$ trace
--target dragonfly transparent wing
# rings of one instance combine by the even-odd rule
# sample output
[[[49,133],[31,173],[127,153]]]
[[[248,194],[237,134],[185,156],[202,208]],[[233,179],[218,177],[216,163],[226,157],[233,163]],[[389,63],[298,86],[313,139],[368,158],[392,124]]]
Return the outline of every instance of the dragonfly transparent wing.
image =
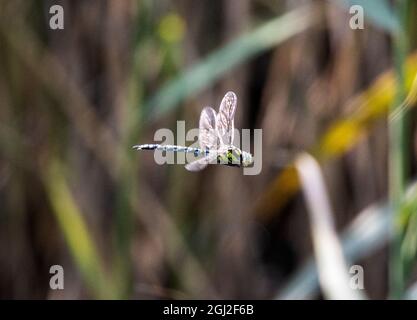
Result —
[[[218,136],[216,129],[216,113],[214,109],[210,107],[205,107],[202,111],[200,116],[199,127],[199,141],[201,149],[206,150],[204,149],[209,149],[213,150],[218,148],[219,143]]]
[[[217,115],[216,121],[217,127],[216,127],[221,140],[223,144],[228,145],[232,145],[234,137],[234,117],[236,109],[237,102],[237,98],[234,92],[228,91],[225,95],[220,105],[219,111]]]
[[[212,162],[217,158],[217,154],[215,153],[213,153],[208,155],[203,158],[199,159],[185,165],[185,168],[189,171],[199,171],[205,168],[208,164]]]

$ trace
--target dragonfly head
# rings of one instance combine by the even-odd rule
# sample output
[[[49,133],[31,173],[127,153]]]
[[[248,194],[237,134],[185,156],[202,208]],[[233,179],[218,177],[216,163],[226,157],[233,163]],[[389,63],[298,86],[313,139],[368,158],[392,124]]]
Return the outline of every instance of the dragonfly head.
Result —
[[[242,167],[247,167],[252,165],[253,163],[253,157],[250,153],[243,151],[242,150],[241,157],[241,161]]]

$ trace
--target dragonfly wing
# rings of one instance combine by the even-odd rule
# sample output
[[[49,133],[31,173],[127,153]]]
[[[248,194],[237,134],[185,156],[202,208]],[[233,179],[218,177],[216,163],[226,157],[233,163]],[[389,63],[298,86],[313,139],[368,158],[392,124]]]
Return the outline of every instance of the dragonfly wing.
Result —
[[[203,150],[208,149],[217,149],[219,144],[218,137],[216,129],[216,112],[213,108],[209,107],[205,107],[202,111],[200,116],[199,127],[199,140],[200,146]]]
[[[229,91],[225,95],[220,105],[219,111],[217,115],[216,122],[217,127],[216,127],[221,140],[225,145],[232,145],[234,137],[234,117],[236,109],[237,102],[237,98],[234,92]]]
[[[205,157],[194,161],[185,165],[185,168],[189,171],[199,171],[205,168],[206,166],[217,158],[217,154],[215,153],[211,154],[209,154],[209,155]]]

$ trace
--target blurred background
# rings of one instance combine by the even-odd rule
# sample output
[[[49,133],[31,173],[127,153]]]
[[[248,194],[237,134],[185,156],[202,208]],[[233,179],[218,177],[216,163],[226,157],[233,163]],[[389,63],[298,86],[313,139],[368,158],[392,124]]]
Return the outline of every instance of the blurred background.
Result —
[[[268,299],[331,299],[339,297],[333,284],[340,283],[331,269],[339,262],[347,270],[354,264],[364,267],[364,289],[353,293],[355,299],[416,298],[414,264],[417,247],[417,195],[413,183],[416,165],[415,115],[417,56],[412,53],[417,41],[417,2],[410,0],[389,1],[261,0],[170,1],[132,0],[51,1],[0,0],[0,299],[162,299],[203,298]],[[209,105],[217,109],[224,94],[231,89],[238,97],[235,128],[263,129],[262,172],[254,176],[243,175],[241,170],[224,166],[211,166],[198,173],[186,171],[182,165],[156,165],[152,152],[135,152],[132,144],[153,143],[155,130],[162,128],[177,129],[176,120],[186,120],[186,129],[196,128],[202,107]],[[299,179],[299,154],[309,152],[318,164],[312,179]],[[65,275],[64,290],[50,289],[50,266],[62,265]],[[365,16],[364,29],[352,30],[350,7],[356,3],[362,5]],[[58,4],[64,9],[64,29],[50,29],[50,6]],[[334,247],[319,241],[320,235],[332,234]],[[315,260],[328,256],[330,262],[317,270]],[[329,210],[316,212],[314,207],[327,204]],[[313,188],[313,197],[304,197]]]

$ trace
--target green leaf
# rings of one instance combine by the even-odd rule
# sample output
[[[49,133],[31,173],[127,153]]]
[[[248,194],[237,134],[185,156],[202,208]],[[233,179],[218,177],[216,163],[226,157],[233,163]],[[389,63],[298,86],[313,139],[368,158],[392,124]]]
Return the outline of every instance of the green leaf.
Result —
[[[310,27],[316,19],[318,12],[310,6],[303,6],[268,22],[252,31],[243,35],[225,46],[214,52],[207,57],[188,71],[180,75],[165,85],[152,97],[144,104],[144,112],[147,119],[151,118],[154,119],[160,115],[170,110],[181,102],[187,97],[195,95],[205,88],[212,84],[229,70],[257,55],[271,48],[304,31]]]

